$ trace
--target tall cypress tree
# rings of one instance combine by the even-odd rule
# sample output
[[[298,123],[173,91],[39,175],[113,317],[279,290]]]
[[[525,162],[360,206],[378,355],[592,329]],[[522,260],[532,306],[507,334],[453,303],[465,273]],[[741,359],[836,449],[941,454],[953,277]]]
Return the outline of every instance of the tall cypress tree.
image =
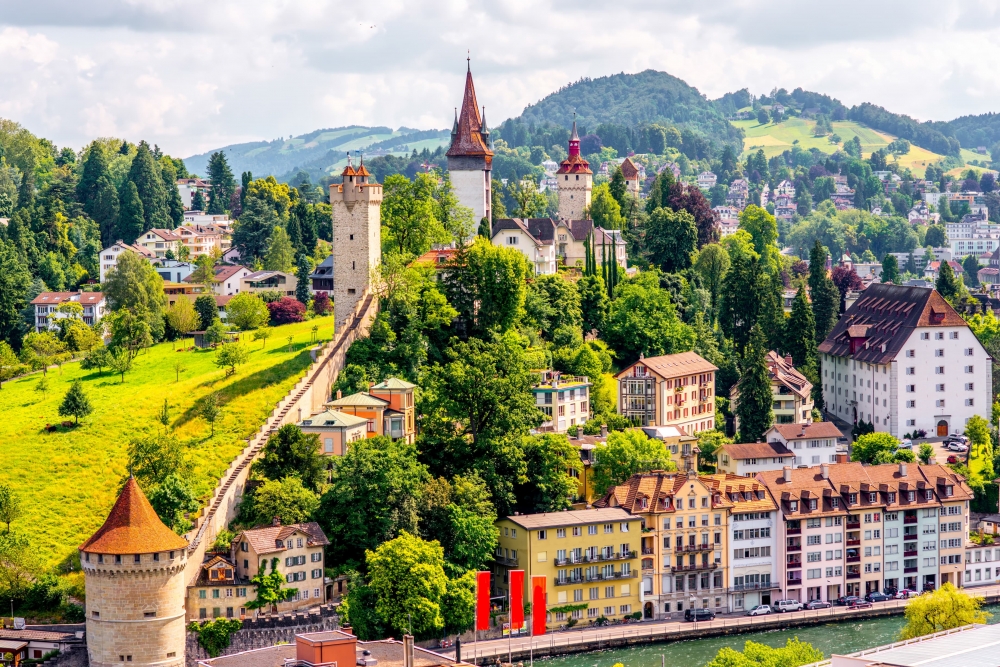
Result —
[[[101,236],[102,247],[107,247],[114,243],[120,208],[119,195],[109,177],[105,174],[98,179],[94,195],[90,203],[90,209],[88,213],[98,223]]]
[[[749,341],[745,349],[738,389],[739,394],[736,409],[736,416],[739,422],[739,442],[748,442],[763,441],[765,432],[771,427],[773,421],[771,384],[766,361],[767,353],[765,339],[760,327],[755,324],[750,333]]]
[[[804,286],[800,286],[798,293],[793,302],[791,314],[787,322],[784,348],[785,352],[791,356],[795,365],[801,370],[808,368],[815,367],[816,359],[816,341],[814,316],[808,300]]]
[[[767,276],[761,275],[759,257],[750,248],[748,252],[739,252],[734,254],[730,268],[724,279],[720,303],[719,324],[724,334],[731,339],[738,354],[742,352],[748,343],[751,330],[758,320],[768,286]]]
[[[783,306],[783,284],[779,276],[767,273],[769,267],[764,256],[760,260],[759,270],[762,286],[760,308],[758,320],[761,329],[765,334],[765,338],[768,348],[780,352],[784,351],[786,324],[786,319]]]
[[[177,185],[177,171],[173,162],[170,158],[165,156],[159,160],[160,171],[165,195],[168,215],[170,220],[170,224],[168,228],[174,229],[183,224],[184,220],[184,209]]]
[[[100,189],[99,182],[102,176],[106,176],[108,169],[108,157],[100,144],[95,141],[90,146],[88,156],[84,164],[82,173],[76,187],[77,199],[83,206],[88,215],[94,217],[92,207]]]
[[[962,289],[961,283],[950,265],[947,261],[942,261],[940,265],[939,272],[935,287],[941,296],[950,302],[960,296]]]
[[[120,197],[119,214],[114,236],[116,240],[121,240],[127,243],[133,243],[144,230],[145,219],[142,201],[135,183],[130,180],[125,182]]]
[[[296,273],[297,278],[296,295],[296,299],[302,303],[308,305],[310,296],[310,281],[309,276],[311,272],[311,265],[307,257],[303,254],[298,254]]]
[[[171,228],[171,221],[159,168],[148,144],[144,141],[140,141],[128,175],[128,181],[134,184],[142,205],[144,224],[139,233],[154,228]]]
[[[810,287],[816,339],[817,343],[821,343],[826,337],[836,324],[839,315],[840,295],[839,291],[826,271],[826,252],[817,239],[810,253],[810,273],[808,281]]]

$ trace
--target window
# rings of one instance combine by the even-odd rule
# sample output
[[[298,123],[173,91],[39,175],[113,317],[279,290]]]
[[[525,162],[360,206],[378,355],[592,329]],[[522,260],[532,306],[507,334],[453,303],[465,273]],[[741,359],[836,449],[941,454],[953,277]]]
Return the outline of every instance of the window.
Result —
[[[968,398],[970,399],[965,399],[965,406],[973,406],[974,404],[974,399]]]
[[[915,400],[910,400],[906,401],[906,407],[909,408],[915,408]]]
[[[923,340],[929,340],[930,335],[929,332],[922,332],[920,335],[920,339]]]
[[[597,533],[597,525],[589,525],[588,528],[588,535],[596,535]]]
[[[972,348],[966,348],[964,351],[964,355],[967,356],[974,356],[974,349]]]
[[[970,374],[974,373],[974,367],[970,365],[969,366],[965,366],[965,373]]]
[[[942,332],[935,332],[935,340],[943,340],[944,338],[944,333]]]
[[[935,374],[943,375],[945,371],[945,367],[943,366],[938,366],[936,367],[935,368]]]
[[[965,390],[969,391],[973,391],[974,389],[974,383],[966,383],[965,386]]]
[[[815,569],[811,569],[807,570],[807,579],[817,579],[821,578],[822,574],[822,570],[820,567]]]
[[[942,358],[944,357],[944,349],[936,349],[935,352],[935,357]]]
[[[564,538],[566,537],[566,533],[565,528],[557,528],[557,538]]]
[[[906,385],[906,391],[910,393],[916,392],[915,391],[915,385],[909,384],[911,385]]]
[[[906,357],[909,358],[914,358],[915,356],[915,351],[911,349],[906,351]]]
[[[613,533],[613,524],[604,524],[604,533],[606,534]]]
[[[942,382],[941,384],[937,384],[935,387],[936,391],[940,392],[944,392],[945,390],[945,386]]]
[[[906,375],[915,375],[915,367],[907,367],[906,370]]]
[[[934,403],[936,403],[936,407],[941,408],[945,407],[945,400],[943,399],[939,399]]]
[[[959,332],[955,331],[953,332],[949,332],[949,338],[955,340],[957,340],[959,336]]]

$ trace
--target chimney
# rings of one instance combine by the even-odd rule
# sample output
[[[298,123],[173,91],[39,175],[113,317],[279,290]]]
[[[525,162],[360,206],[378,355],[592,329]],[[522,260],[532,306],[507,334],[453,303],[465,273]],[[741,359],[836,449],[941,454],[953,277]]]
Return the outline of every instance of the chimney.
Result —
[[[414,667],[414,636],[406,634],[403,638],[403,667]]]
[[[829,479],[829,467],[827,463],[820,464],[820,469],[821,477],[825,480]]]
[[[281,526],[281,521],[280,517],[276,516],[272,518],[272,526],[277,527],[277,526]]]
[[[339,400],[342,398],[342,390],[338,389],[336,393],[336,399]]]
[[[793,366],[793,360],[791,355],[787,353],[784,357],[784,361],[786,365],[791,366]]]
[[[783,466],[783,481],[786,483],[791,483],[791,478],[792,470],[790,466]]]
[[[901,462],[897,465],[899,465],[899,474],[902,478],[907,476],[907,465],[905,462]]]
[[[600,433],[602,438],[606,438],[608,434],[608,428],[606,424],[602,424]]]
[[[836,463],[840,464],[843,463],[847,463],[848,461],[848,455],[845,453],[837,453],[836,456]]]

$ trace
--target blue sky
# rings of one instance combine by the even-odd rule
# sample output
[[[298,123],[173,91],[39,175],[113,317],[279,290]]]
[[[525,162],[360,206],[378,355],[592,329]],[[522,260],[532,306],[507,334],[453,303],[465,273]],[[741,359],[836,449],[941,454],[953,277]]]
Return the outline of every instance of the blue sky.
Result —
[[[60,144],[78,148],[97,135],[149,140],[173,155],[185,156],[230,143],[279,137],[350,124],[448,128],[459,99],[469,49],[480,103],[485,105],[491,125],[520,112],[524,106],[577,79],[654,68],[679,76],[711,97],[746,86],[755,94],[777,87],[802,87],[836,96],[849,105],[868,100],[921,119],[943,119],[1000,109],[1000,5],[987,1],[845,0],[836,3],[777,0],[660,1],[651,3],[557,2],[550,0],[406,0],[360,3],[319,0],[181,2],[177,0],[0,0],[0,114]]]

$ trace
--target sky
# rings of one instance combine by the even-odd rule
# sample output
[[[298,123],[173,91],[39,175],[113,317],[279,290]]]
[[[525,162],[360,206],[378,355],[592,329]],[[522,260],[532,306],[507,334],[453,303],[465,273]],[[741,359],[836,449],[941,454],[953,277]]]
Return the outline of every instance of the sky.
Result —
[[[448,128],[461,98],[467,54],[490,126],[519,113],[525,106],[578,79],[653,68],[678,76],[711,98],[745,87],[755,94],[795,86],[831,95],[848,105],[869,101],[922,120],[943,120],[1000,109],[1000,4],[992,0],[841,0],[836,3],[801,0],[656,0],[649,2],[522,0],[382,0],[374,3],[321,0],[207,0],[204,4],[171,0],[0,0],[0,118],[9,118],[60,145],[78,149],[97,136],[143,139],[180,158],[237,142],[274,139],[349,124]]]

